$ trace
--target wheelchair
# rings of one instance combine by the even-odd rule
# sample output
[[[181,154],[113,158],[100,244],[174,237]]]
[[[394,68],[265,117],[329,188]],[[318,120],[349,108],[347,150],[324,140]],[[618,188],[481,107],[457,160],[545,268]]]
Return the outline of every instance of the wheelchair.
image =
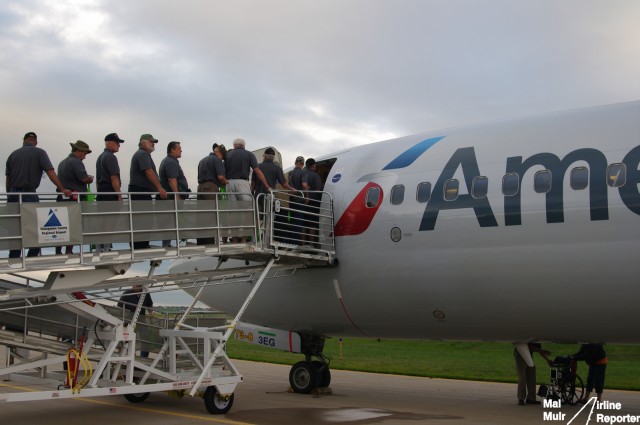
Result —
[[[542,397],[556,401],[560,399],[563,404],[570,405],[575,405],[582,399],[584,391],[584,385],[582,379],[577,374],[577,362],[572,356],[557,356],[551,364],[550,377],[550,382],[548,386],[541,386],[538,395]]]

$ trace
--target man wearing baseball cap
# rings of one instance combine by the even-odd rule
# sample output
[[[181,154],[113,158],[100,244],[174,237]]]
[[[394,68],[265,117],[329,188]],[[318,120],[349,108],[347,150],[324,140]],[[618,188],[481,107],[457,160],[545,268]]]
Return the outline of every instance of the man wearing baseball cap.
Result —
[[[137,192],[158,192],[161,199],[167,199],[167,192],[162,186],[159,179],[155,164],[150,154],[155,150],[155,144],[159,141],[150,134],[143,134],[140,138],[138,151],[135,152],[131,160],[129,189],[131,201],[141,200],[150,201],[153,196],[149,193],[134,193]],[[134,241],[134,249],[140,249],[149,248],[150,246],[148,241]]]
[[[122,194],[104,194],[107,193],[116,193],[121,192],[121,183],[120,170],[118,160],[115,155],[119,150],[120,144],[126,142],[122,139],[120,139],[117,133],[109,133],[105,138],[105,149],[96,160],[96,168],[97,190],[99,194],[97,198],[98,201],[122,201]]]
[[[114,155],[120,150],[120,144],[126,142],[120,138],[117,133],[109,133],[104,137],[105,146],[104,150],[98,157],[96,163],[97,201],[122,201],[121,186],[121,179],[118,158]],[[96,252],[99,253],[111,249],[111,243],[107,244],[96,244]]]

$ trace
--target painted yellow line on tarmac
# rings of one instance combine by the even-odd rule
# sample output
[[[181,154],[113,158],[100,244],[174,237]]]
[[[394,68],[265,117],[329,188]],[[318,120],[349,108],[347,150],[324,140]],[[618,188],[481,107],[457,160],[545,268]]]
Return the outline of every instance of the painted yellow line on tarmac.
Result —
[[[204,421],[228,425],[255,425],[250,423],[230,420],[227,419],[201,415],[181,413],[158,409],[148,408],[130,405],[119,404],[88,398],[74,398],[72,400],[121,408],[163,415],[179,417]],[[0,383],[0,387],[4,387],[27,392],[36,392],[39,391],[31,388],[2,383]]]
[[[230,425],[255,425],[246,422],[242,422],[213,417],[211,416],[198,415],[174,412],[164,410],[118,404],[86,398],[74,399],[75,400],[91,403],[130,409],[145,412],[186,418],[199,420]]]
[[[14,389],[23,391],[28,392],[37,392],[38,390],[33,389],[25,387],[13,385],[2,383],[0,383],[0,387],[4,387]]]

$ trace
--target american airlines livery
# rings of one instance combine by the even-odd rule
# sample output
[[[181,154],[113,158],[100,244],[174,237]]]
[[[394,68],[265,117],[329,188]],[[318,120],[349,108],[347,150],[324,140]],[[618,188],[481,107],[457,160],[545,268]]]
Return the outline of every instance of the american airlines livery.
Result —
[[[309,266],[293,273],[269,276],[243,315],[245,329],[266,329],[288,338],[289,348],[307,357],[290,371],[294,390],[305,393],[331,379],[322,349],[327,336],[511,342],[520,350],[532,341],[623,343],[640,344],[640,260],[640,101],[624,103],[461,127],[355,147],[317,159],[317,169],[325,180],[325,197],[332,197],[334,212],[335,257],[331,265]],[[252,290],[252,281],[241,284],[207,286],[201,298],[207,305],[226,311],[237,311]],[[176,260],[173,271],[202,270],[209,259]],[[260,343],[279,346],[270,339],[262,339]],[[300,342],[293,349],[292,338]],[[237,331],[240,338],[248,331]]]

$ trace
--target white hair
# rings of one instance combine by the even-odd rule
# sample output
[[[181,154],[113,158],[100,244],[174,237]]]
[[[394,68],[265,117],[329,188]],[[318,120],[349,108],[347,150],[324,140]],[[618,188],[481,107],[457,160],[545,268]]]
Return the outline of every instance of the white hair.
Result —
[[[234,146],[238,145],[239,146],[246,146],[246,144],[245,140],[241,138],[238,138],[234,140],[233,143]]]

